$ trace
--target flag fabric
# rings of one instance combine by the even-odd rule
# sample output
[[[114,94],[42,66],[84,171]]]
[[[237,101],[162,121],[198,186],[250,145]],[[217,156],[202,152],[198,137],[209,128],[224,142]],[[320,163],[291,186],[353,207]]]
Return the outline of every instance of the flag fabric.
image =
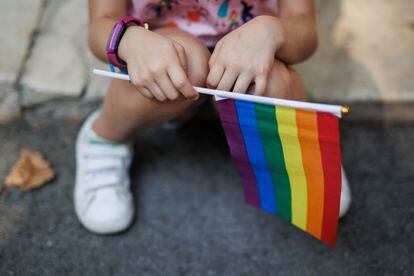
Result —
[[[288,107],[282,107],[229,99],[218,101],[219,112],[233,161],[241,177],[246,203],[255,206],[268,213],[275,215],[305,231],[329,245],[334,247],[336,240],[341,189],[341,155],[340,151],[338,117],[329,113],[302,110]]]

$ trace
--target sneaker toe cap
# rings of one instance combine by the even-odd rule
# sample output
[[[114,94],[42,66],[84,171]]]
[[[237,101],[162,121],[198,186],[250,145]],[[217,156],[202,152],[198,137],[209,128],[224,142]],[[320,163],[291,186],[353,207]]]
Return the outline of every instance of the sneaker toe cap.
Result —
[[[342,184],[342,188],[340,200],[340,206],[339,217],[341,218],[345,216],[349,209],[351,204],[352,199],[351,192],[349,185],[348,179],[347,179],[345,174],[343,172]]]
[[[120,232],[127,229],[132,222],[134,214],[132,200],[126,200],[114,199],[114,198],[110,200],[106,199],[95,198],[88,207],[85,211],[82,216],[79,216],[80,220],[85,227],[86,228],[91,231],[98,234],[110,234]]]

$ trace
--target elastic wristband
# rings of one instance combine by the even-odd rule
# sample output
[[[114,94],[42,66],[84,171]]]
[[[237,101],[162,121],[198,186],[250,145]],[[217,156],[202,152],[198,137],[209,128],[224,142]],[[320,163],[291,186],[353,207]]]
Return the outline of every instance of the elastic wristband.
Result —
[[[129,26],[134,25],[142,27],[148,29],[148,24],[143,24],[138,18],[127,16],[119,20],[114,27],[107,43],[106,51],[109,63],[110,63],[117,67],[121,69],[126,69],[127,65],[126,62],[119,58],[118,54],[118,50],[119,44],[125,32]]]

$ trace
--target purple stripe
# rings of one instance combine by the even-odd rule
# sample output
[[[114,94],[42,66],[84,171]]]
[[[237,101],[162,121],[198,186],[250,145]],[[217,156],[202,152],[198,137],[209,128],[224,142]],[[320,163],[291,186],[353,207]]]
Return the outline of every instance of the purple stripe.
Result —
[[[113,31],[109,45],[108,49],[115,49],[116,40],[118,39],[120,32],[123,26],[122,24],[116,24],[116,25]]]
[[[246,203],[260,208],[260,200],[257,182],[247,154],[243,137],[240,129],[236,107],[234,100],[222,100],[218,102],[219,111],[223,128],[227,137],[227,141],[229,146],[233,161],[241,177],[243,185]]]

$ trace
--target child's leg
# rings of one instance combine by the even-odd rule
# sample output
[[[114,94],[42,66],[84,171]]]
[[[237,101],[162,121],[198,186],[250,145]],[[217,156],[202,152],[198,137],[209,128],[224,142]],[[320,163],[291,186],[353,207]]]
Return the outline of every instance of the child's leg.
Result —
[[[277,60],[275,60],[274,64],[269,76],[266,92],[265,92],[264,96],[278,98],[284,98],[294,100],[303,101],[307,99],[307,94],[304,87],[303,82],[299,74],[293,69],[287,66],[283,63]]]
[[[141,95],[132,85],[125,81],[116,80],[112,82],[104,102],[102,111],[93,113],[86,121],[78,134],[76,150],[76,180],[74,197],[75,209],[79,219],[84,226],[92,232],[106,234],[118,232],[127,228],[132,222],[135,208],[133,202],[132,194],[129,188],[130,182],[128,172],[132,157],[132,146],[128,143],[122,143],[128,141],[133,132],[142,127],[167,121],[180,115],[200,103],[203,99],[197,102],[181,99],[161,102],[149,99]],[[177,29],[157,30],[157,32],[174,39],[184,47],[187,59],[187,69],[190,80],[194,85],[204,86],[208,70],[209,51],[197,40],[190,35]]]
[[[104,101],[101,115],[93,125],[93,129],[102,137],[113,141],[125,141],[138,129],[145,126],[162,123],[177,117],[186,112],[189,108],[198,104],[203,100],[203,96],[196,102],[182,98],[172,101],[168,101],[160,102],[154,99],[149,99],[137,92],[133,86],[125,81],[113,80]],[[180,43],[185,49],[187,60],[187,71],[189,78],[193,85],[198,86],[205,86],[206,77],[208,73],[208,60],[210,56],[208,49],[204,46],[195,38],[186,32],[173,28],[155,30],[156,32],[166,36]]]

